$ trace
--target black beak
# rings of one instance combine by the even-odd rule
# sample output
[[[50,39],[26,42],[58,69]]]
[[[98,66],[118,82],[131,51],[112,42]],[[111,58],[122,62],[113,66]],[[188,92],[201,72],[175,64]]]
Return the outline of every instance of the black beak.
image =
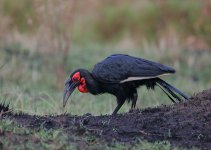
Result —
[[[79,81],[72,82],[70,78],[65,84],[65,86],[63,98],[63,106],[64,108],[69,98],[75,89],[79,84]]]

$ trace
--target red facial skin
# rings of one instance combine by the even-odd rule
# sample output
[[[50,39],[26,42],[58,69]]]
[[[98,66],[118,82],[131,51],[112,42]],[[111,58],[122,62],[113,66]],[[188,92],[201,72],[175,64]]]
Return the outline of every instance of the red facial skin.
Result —
[[[85,78],[82,77],[81,79],[80,72],[76,72],[73,76],[72,79],[73,83],[75,81],[80,81],[80,84],[78,86],[78,90],[83,93],[87,93],[88,91],[86,84]]]

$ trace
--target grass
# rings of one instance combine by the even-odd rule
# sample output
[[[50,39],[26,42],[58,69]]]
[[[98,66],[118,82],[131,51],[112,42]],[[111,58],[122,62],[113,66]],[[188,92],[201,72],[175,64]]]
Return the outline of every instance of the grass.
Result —
[[[56,90],[56,77],[54,67],[58,62],[54,60],[56,56],[50,56],[38,54],[34,54],[28,50],[28,54],[22,50],[20,50],[18,54],[8,53],[2,47],[1,52],[1,64],[4,60],[8,63],[1,69],[0,76],[0,80],[1,84],[0,89],[0,100],[5,101],[11,104],[15,111],[21,111],[32,114],[44,115],[45,114],[60,114],[66,112],[79,115],[86,113],[91,113],[95,115],[106,114],[110,114],[113,110],[116,104],[115,97],[107,94],[96,96],[89,94],[81,94],[76,90],[73,94],[65,109],[62,106],[62,100],[63,90]],[[66,73],[67,78],[71,71],[77,68],[82,68],[91,69],[94,64],[112,53],[127,53],[136,56],[145,58],[163,63],[173,67],[178,71],[175,75],[163,77],[165,80],[177,87],[186,93],[191,95],[209,87],[211,80],[209,75],[211,63],[210,58],[210,52],[204,52],[198,55],[197,52],[180,51],[168,50],[162,51],[158,49],[151,48],[151,49],[122,50],[113,48],[107,48],[103,49],[99,46],[87,46],[86,48],[74,46],[70,52],[68,61],[66,66],[67,74]],[[153,91],[147,91],[144,87],[139,89],[139,98],[137,104],[138,108],[152,107],[164,104],[172,104],[162,91],[158,88]],[[130,106],[126,104],[119,112],[125,112],[129,110]],[[207,69],[201,69],[201,67],[205,68]]]
[[[145,141],[139,141],[132,145],[122,143],[118,143],[114,142],[115,143],[108,144],[101,140],[100,142],[97,138],[88,135],[86,136],[80,137],[76,135],[69,135],[66,133],[62,132],[62,130],[47,130],[41,127],[40,128],[35,130],[31,129],[24,128],[13,122],[5,119],[0,120],[0,149],[30,149],[28,150],[35,149],[74,149],[106,149],[104,150],[110,149],[108,150],[125,149],[138,149],[142,150],[147,149],[164,150],[168,150],[172,149],[170,143],[166,141],[152,143]],[[178,150],[180,148],[175,147],[174,150]]]
[[[0,102],[10,103],[10,105],[15,112],[21,112],[40,115],[55,114],[55,115],[67,112],[73,115],[81,115],[86,113],[90,113],[96,115],[107,114],[111,114],[116,104],[115,97],[107,94],[96,96],[89,94],[81,94],[76,90],[73,94],[65,109],[62,106],[62,100],[63,90],[56,90],[56,77],[54,67],[58,62],[60,56],[55,55],[49,56],[45,54],[36,53],[21,47],[13,46],[1,47],[0,54],[0,64],[7,63],[0,69]],[[77,68],[82,68],[91,69],[94,64],[112,53],[124,53],[153,60],[173,67],[178,71],[175,75],[163,77],[165,80],[190,95],[198,92],[204,89],[208,89],[211,83],[211,79],[209,75],[211,63],[210,56],[211,52],[191,52],[180,49],[167,49],[165,50],[153,47],[143,47],[139,49],[120,49],[109,46],[105,47],[101,45],[85,45],[84,47],[74,46],[71,50],[68,57],[68,61],[66,65],[67,75],[73,70]],[[100,149],[98,148],[109,149],[171,149],[172,145],[168,142],[160,142],[150,143],[146,141],[140,141],[132,145],[120,143],[106,144],[92,136],[80,137],[76,135],[69,135],[61,130],[52,130],[48,131],[42,128],[35,130],[23,128],[5,119],[1,119],[0,124],[0,146],[6,147],[10,149],[79,149],[82,142],[88,149]],[[153,107],[164,104],[172,104],[166,95],[158,88],[153,91],[148,91],[143,87],[138,90],[139,96],[137,103],[137,108]],[[121,108],[120,113],[129,111],[130,105],[126,104]],[[183,149],[180,147],[174,149]],[[7,51],[9,47],[11,50]]]
[[[76,90],[71,97],[65,109],[62,106],[62,99],[63,91],[56,88],[56,67],[60,63],[62,58],[59,53],[50,54],[38,53],[34,47],[30,37],[37,36],[37,38],[32,38],[38,46],[45,44],[51,45],[56,44],[52,40],[52,35],[56,34],[54,27],[58,27],[62,35],[71,35],[71,43],[80,45],[73,45],[68,55],[68,61],[65,67],[67,79],[70,72],[77,68],[85,68],[91,70],[95,63],[114,53],[124,53],[160,62],[173,67],[178,71],[175,75],[163,77],[165,80],[190,95],[209,88],[211,84],[210,70],[211,72],[211,51],[199,51],[201,50],[210,48],[210,21],[208,9],[210,5],[208,1],[201,2],[195,1],[186,1],[182,2],[174,0],[160,2],[142,1],[137,0],[132,3],[128,0],[116,2],[92,2],[93,6],[88,2],[82,5],[78,4],[74,13],[70,10],[64,12],[63,17],[58,15],[58,8],[61,8],[68,3],[64,3],[60,6],[51,2],[36,2],[24,0],[20,1],[8,0],[2,0],[0,3],[1,33],[0,40],[0,102],[10,103],[11,108],[16,112],[21,112],[40,115],[70,113],[73,115],[81,115],[86,113],[90,113],[96,115],[107,114],[111,114],[116,105],[115,97],[107,94],[96,96],[88,94],[81,94]],[[51,131],[46,131],[45,129],[35,130],[23,128],[7,120],[0,118],[0,149],[4,148],[13,149],[78,149],[82,142],[91,149],[101,149],[103,145],[105,149],[170,149],[173,147],[167,142],[161,142],[151,143],[144,141],[140,141],[136,144],[132,146],[118,143],[100,145],[98,140],[91,137],[80,137],[68,135],[59,130]],[[148,91],[143,87],[138,90],[139,96],[137,103],[137,108],[154,107],[163,104],[172,104],[166,95],[158,88],[153,91]],[[7,40],[17,34],[16,32],[24,33],[27,38],[23,40],[19,39],[23,45],[31,46],[34,50],[25,48],[18,44],[13,44],[1,46]],[[197,41],[191,44],[197,51],[188,51],[187,40],[190,37],[199,40],[203,47],[196,48],[193,46],[198,45]],[[132,43],[132,47],[139,47],[135,49],[127,49],[120,43],[128,38]],[[126,112],[130,109],[130,105],[126,104],[121,108],[120,113]],[[74,22],[70,27],[67,16],[72,13]],[[59,16],[56,24],[51,21],[52,16]],[[103,43],[117,43],[121,46],[101,45]],[[52,5],[52,11],[45,10],[46,4]],[[50,29],[49,31],[43,30],[48,34],[43,34],[42,28]],[[39,38],[46,35],[48,40],[44,37],[41,43]],[[162,48],[162,40],[164,37],[164,48]],[[57,41],[60,37],[57,32]],[[66,27],[63,22],[68,22]],[[41,46],[41,50],[47,47]],[[156,46],[152,45],[154,42]]]

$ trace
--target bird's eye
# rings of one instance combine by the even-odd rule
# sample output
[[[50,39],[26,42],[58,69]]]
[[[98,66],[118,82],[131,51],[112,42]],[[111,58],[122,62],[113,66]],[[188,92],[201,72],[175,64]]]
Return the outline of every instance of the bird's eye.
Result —
[[[78,81],[78,78],[72,78],[72,81]]]
[[[81,73],[77,72],[72,76],[72,81],[80,81],[80,74]]]

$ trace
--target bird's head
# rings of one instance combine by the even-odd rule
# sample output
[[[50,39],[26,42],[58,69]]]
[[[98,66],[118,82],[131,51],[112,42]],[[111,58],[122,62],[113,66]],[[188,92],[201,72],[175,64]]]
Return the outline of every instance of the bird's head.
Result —
[[[88,91],[86,84],[85,76],[84,76],[87,71],[86,71],[82,69],[77,69],[79,70],[76,70],[71,74],[69,79],[66,81],[65,86],[63,98],[63,106],[64,108],[69,98],[77,86],[78,88],[78,90],[83,93],[87,93]]]

